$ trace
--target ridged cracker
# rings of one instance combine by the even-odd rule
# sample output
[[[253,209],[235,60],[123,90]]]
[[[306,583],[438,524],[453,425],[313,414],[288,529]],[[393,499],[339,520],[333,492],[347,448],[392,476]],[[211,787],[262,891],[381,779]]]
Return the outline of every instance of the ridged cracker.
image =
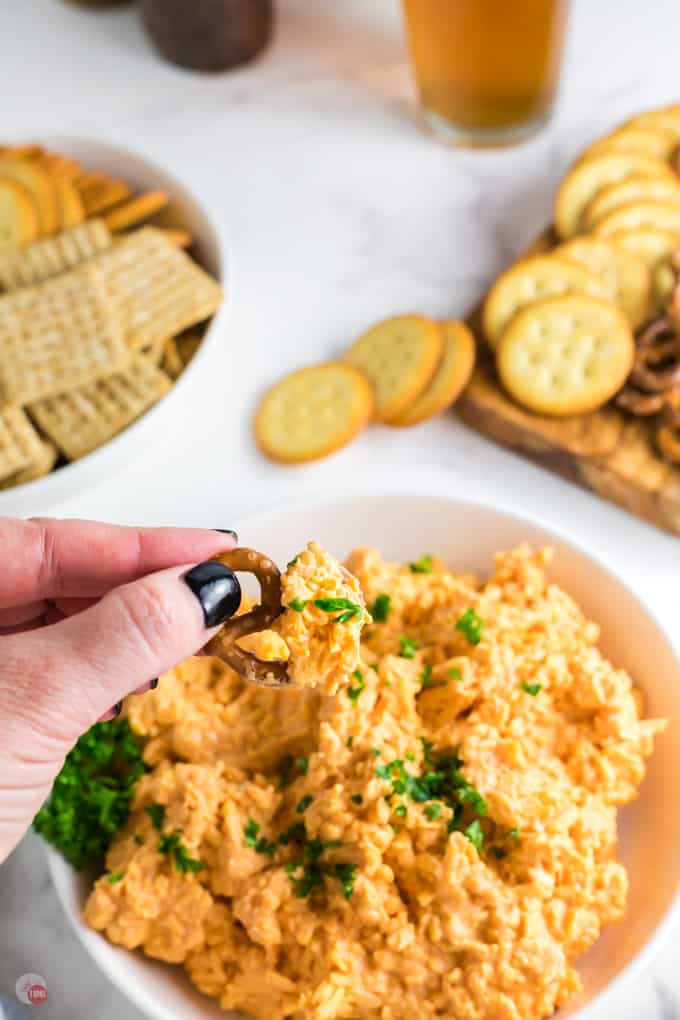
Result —
[[[48,441],[41,441],[41,448],[32,464],[0,482],[0,489],[10,489],[31,482],[48,474],[55,465],[58,455],[58,451],[55,445]]]
[[[511,266],[495,281],[486,298],[483,310],[483,324],[486,337],[491,347],[496,349],[506,326],[519,310],[536,299],[568,293],[580,293],[600,297],[608,297],[606,286],[590,271],[570,260],[551,254],[532,256],[522,259]]]
[[[625,151],[639,153],[666,161],[670,159],[677,145],[677,139],[674,133],[667,131],[659,126],[645,125],[629,125],[619,127],[607,135],[595,141],[585,149],[580,158],[585,158],[605,152],[616,151]]]
[[[601,188],[632,176],[675,178],[671,167],[662,160],[636,153],[621,152],[604,153],[580,160],[569,171],[559,187],[555,202],[555,225],[560,236],[564,238],[571,237],[581,229],[581,221],[587,206]]]
[[[171,384],[169,378],[140,354],[134,354],[125,370],[55,397],[31,404],[28,411],[40,427],[69,459],[74,460],[84,456],[112,438],[167,393]]]
[[[257,411],[254,426],[256,439],[263,452],[272,459],[284,463],[300,463],[324,457],[344,446],[362,430],[369,421],[373,407],[373,393],[368,380],[357,368],[342,362],[330,362],[301,369],[284,378],[267,393]]]
[[[634,328],[642,324],[649,315],[651,292],[651,272],[645,261],[606,238],[579,236],[557,247],[555,252],[579,263],[601,279],[607,288],[607,296],[621,307]]]
[[[0,283],[7,292],[39,283],[68,271],[105,250],[111,245],[111,235],[102,220],[93,219],[72,228],[53,237],[38,241],[24,248],[0,249]]]
[[[621,388],[632,366],[634,354],[634,338],[629,323],[620,309],[610,302],[580,295],[566,295],[537,301],[518,312],[505,331],[497,353],[498,372],[505,388],[521,405],[539,414],[565,416],[588,413],[602,406]]]
[[[162,232],[152,227],[146,227],[134,232],[97,258],[96,264],[103,274],[114,302],[120,311],[127,342],[135,350],[151,347],[210,317],[219,307],[223,295],[219,284],[184,252],[169,242]]]
[[[442,412],[456,400],[469,381],[475,362],[475,342],[472,333],[464,323],[455,321],[447,321],[440,324],[443,336],[444,347],[442,357],[434,376],[424,390],[411,406],[396,419],[390,420],[390,425],[398,427],[409,427],[420,423]]]
[[[601,219],[596,226],[594,232],[597,236],[606,237],[620,231],[646,228],[669,231],[675,233],[680,233],[680,204],[656,201],[643,201],[627,203],[613,209]]]
[[[109,298],[101,276],[91,262],[78,269],[33,287],[27,287],[0,298],[0,396],[5,404],[24,405],[84,384],[123,368],[129,356],[119,318]]]
[[[633,177],[601,189],[587,206],[583,218],[583,228],[589,231],[594,229],[603,217],[614,209],[631,202],[648,201],[660,201],[680,204],[680,180],[676,181],[663,178],[641,178]]]
[[[43,452],[41,438],[23,410],[16,407],[6,407],[0,411],[0,480],[5,480],[30,467],[40,459]]]
[[[363,372],[372,383],[375,396],[375,416],[377,420],[388,423],[400,416],[419,395],[434,375],[443,350],[443,340],[439,324],[421,315],[408,314],[393,317],[379,322],[364,333],[352,344],[345,356],[345,360]]]

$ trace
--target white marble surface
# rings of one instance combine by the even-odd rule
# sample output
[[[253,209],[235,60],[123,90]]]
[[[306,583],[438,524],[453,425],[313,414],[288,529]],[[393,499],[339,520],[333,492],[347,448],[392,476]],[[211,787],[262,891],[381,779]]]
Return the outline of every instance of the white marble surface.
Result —
[[[447,418],[407,432],[373,429],[329,461],[292,471],[263,461],[251,444],[249,418],[261,389],[288,368],[332,355],[372,319],[413,307],[435,315],[462,314],[497,268],[546,220],[555,179],[579,146],[618,119],[646,105],[680,100],[680,8],[675,0],[575,0],[561,100],[554,122],[538,139],[520,148],[494,153],[461,153],[443,148],[418,129],[409,112],[411,91],[396,0],[281,0],[276,44],[256,66],[227,76],[200,77],[160,63],[141,33],[134,8],[94,15],[53,0],[6,1],[0,4],[0,47],[5,85],[1,135],[27,139],[57,132],[104,138],[131,146],[166,164],[200,195],[233,249],[236,274],[229,291],[233,306],[220,354],[222,371],[206,378],[201,413],[177,423],[162,448],[140,450],[137,460],[111,482],[55,508],[55,513],[121,521],[228,527],[245,519],[250,508],[289,498],[303,486],[318,489],[359,483],[375,489],[382,471],[414,485],[435,474],[454,490],[530,510],[582,537],[626,576],[679,637],[677,585],[680,543],[501,450]],[[139,1020],[140,1015],[97,972],[68,929],[50,886],[38,842],[29,836],[0,871],[0,994],[11,995],[17,976],[35,970],[47,978],[51,997],[40,1014],[59,1020]],[[616,1020],[672,1020],[680,1017],[679,933],[645,977],[618,996]]]

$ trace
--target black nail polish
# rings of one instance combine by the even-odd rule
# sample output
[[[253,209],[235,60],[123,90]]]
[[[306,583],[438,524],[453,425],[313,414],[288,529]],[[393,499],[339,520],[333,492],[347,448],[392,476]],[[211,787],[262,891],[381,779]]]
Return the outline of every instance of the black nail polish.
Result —
[[[219,528],[217,529],[213,529],[214,531],[232,536],[235,542],[238,543],[238,536],[237,532],[231,529],[223,529]]]
[[[193,568],[184,576],[184,580],[200,602],[203,612],[206,627],[218,626],[234,615],[241,603],[241,589],[238,579],[231,569],[216,561],[206,561]]]
[[[151,680],[150,685],[150,690],[153,690],[157,688],[159,683],[159,678],[155,678]]]
[[[114,712],[115,716],[121,715],[120,714],[122,710],[122,701],[120,701],[114,705],[111,710]]]

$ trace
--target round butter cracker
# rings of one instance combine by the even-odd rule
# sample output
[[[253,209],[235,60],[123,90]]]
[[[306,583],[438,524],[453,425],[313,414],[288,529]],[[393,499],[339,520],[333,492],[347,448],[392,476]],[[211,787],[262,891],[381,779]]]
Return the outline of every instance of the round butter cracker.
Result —
[[[23,188],[29,195],[35,206],[38,222],[39,236],[48,236],[59,230],[59,212],[55,188],[51,177],[35,160],[18,158],[0,154],[0,177],[12,180]]]
[[[557,416],[568,416],[582,414],[598,409],[616,394],[629,374],[634,359],[634,337],[630,326],[622,311],[610,302],[580,295],[567,295],[538,301],[517,313],[504,333],[497,354],[497,364],[500,377],[507,392],[523,406],[536,413]]]
[[[559,187],[555,202],[555,225],[560,236],[568,239],[581,229],[581,221],[586,208],[600,189],[632,176],[677,179],[669,164],[660,159],[635,152],[615,151],[603,153],[579,160],[566,175]]]
[[[36,210],[29,194],[13,180],[0,178],[0,250],[6,245],[11,246],[20,246],[30,243],[38,236],[38,222]]]
[[[621,307],[634,328],[643,323],[649,314],[652,282],[650,269],[644,260],[619,246],[609,239],[579,236],[559,246],[555,251],[581,264],[595,275],[601,278],[607,289],[607,296]]]
[[[303,368],[284,378],[265,395],[257,411],[254,425],[255,437],[262,451],[272,459],[284,463],[300,463],[323,458],[344,446],[362,430],[369,421],[373,408],[373,393],[369,382],[359,370],[343,362],[329,362]]]
[[[630,202],[615,208],[600,219],[593,232],[598,236],[606,237],[621,231],[645,228],[668,231],[672,233],[680,233],[680,204],[652,200],[648,201]]]
[[[550,296],[569,293],[581,293],[601,297],[608,297],[607,288],[598,277],[581,265],[569,259],[551,254],[533,256],[521,260],[512,265],[495,281],[486,298],[483,310],[483,326],[486,337],[491,347],[495,349],[506,326],[519,309],[536,300]]]
[[[390,425],[396,427],[409,427],[420,423],[442,412],[452,404],[462,392],[470,378],[475,362],[475,341],[471,332],[464,323],[456,321],[445,321],[440,324],[442,330],[444,349],[439,365],[434,376],[421,394],[410,407],[397,418],[390,421]]]
[[[389,424],[406,411],[432,379],[443,351],[443,335],[438,323],[417,314],[405,314],[381,321],[362,334],[349,348],[345,356],[346,361],[364,373],[372,383],[375,395],[375,419]]]
[[[673,133],[680,143],[680,104],[674,104],[667,107],[645,111],[632,117],[625,122],[621,127],[655,127]]]
[[[583,159],[606,152],[617,151],[637,152],[666,161],[670,160],[678,144],[676,135],[659,126],[647,125],[627,125],[618,128],[609,134],[597,140],[587,147],[579,158]]]
[[[588,205],[583,216],[583,225],[586,230],[593,230],[604,216],[614,209],[631,202],[661,201],[680,205],[680,180],[676,181],[659,178],[641,178],[633,177],[601,189]]]

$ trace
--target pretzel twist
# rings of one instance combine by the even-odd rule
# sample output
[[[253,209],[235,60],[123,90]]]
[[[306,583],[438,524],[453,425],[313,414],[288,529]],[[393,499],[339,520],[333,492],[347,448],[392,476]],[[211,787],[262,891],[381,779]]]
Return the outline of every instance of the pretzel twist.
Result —
[[[265,687],[280,687],[290,685],[287,660],[265,661],[237,646],[236,641],[247,635],[261,632],[268,629],[285,608],[281,602],[281,573],[272,560],[257,551],[247,548],[237,548],[220,555],[217,559],[234,571],[252,573],[258,580],[261,592],[260,603],[248,612],[231,618],[206,646],[207,653],[221,659],[248,681]]]

